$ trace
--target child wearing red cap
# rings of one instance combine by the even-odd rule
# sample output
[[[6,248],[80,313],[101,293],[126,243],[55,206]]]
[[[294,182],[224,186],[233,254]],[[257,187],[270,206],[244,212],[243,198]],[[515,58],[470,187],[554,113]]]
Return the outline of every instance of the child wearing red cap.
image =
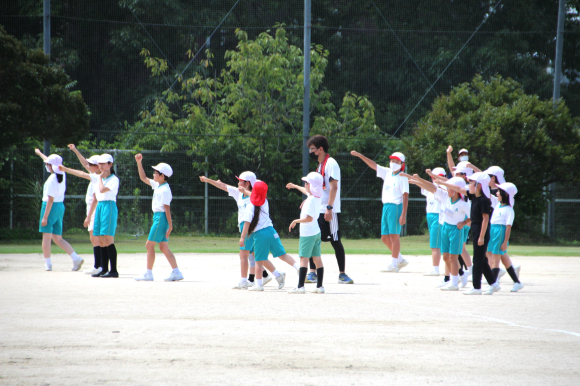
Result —
[[[293,258],[287,254],[281,242],[278,234],[273,227],[269,214],[269,206],[267,197],[268,185],[262,181],[257,181],[254,186],[250,198],[250,203],[248,203],[242,217],[243,225],[241,237],[239,241],[240,248],[246,245],[246,236],[253,234],[254,240],[254,250],[256,265],[256,281],[254,286],[248,289],[251,291],[264,291],[262,273],[264,267],[272,272],[279,284],[278,289],[284,288],[286,274],[275,269],[274,265],[267,259],[271,251],[274,258],[280,258],[297,269],[298,266]]]

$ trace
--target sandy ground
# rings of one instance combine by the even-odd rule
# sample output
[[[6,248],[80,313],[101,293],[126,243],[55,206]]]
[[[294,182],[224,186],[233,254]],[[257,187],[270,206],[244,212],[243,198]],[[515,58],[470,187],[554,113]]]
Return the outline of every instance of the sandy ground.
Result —
[[[389,262],[384,255],[347,255],[347,272],[355,281],[354,285],[337,285],[338,270],[333,256],[326,256],[325,294],[288,295],[286,290],[296,286],[297,275],[290,266],[276,260],[275,265],[288,273],[287,287],[279,291],[272,281],[263,293],[230,289],[238,280],[239,260],[236,254],[179,254],[177,258],[186,280],[172,283],[163,282],[170,269],[162,255],[158,255],[154,282],[134,282],[133,277],[144,271],[145,255],[119,255],[121,279],[101,279],[70,271],[72,265],[67,255],[53,255],[53,272],[44,272],[41,255],[0,255],[0,385],[248,385],[265,384],[288,385],[356,385],[414,384],[580,385],[580,258],[515,257],[522,265],[521,278],[526,287],[518,293],[510,293],[511,281],[506,274],[501,291],[491,296],[466,296],[433,288],[442,278],[421,276],[430,267],[430,256],[409,256],[410,263],[400,274],[379,273]],[[93,256],[83,256],[89,264]]]

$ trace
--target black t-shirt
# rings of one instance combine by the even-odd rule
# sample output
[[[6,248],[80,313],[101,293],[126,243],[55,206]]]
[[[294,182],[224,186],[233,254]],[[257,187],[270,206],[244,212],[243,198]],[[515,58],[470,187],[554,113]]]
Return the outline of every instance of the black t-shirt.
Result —
[[[491,205],[491,201],[484,195],[477,197],[475,195],[468,192],[467,196],[472,203],[471,208],[471,227],[474,228],[481,229],[482,224],[483,220],[483,214],[487,214],[491,217],[492,209]],[[489,231],[489,224],[488,229]]]

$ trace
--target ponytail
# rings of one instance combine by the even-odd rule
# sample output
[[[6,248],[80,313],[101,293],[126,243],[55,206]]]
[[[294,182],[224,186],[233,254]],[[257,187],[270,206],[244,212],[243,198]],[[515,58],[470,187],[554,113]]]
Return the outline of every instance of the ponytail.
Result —
[[[260,215],[261,209],[261,207],[259,206],[255,206],[253,219],[252,220],[250,224],[248,234],[252,233],[256,227],[258,223]]]
[[[500,193],[501,199],[501,201],[503,204],[510,205],[510,203],[509,194],[505,191],[500,188],[498,188]]]
[[[62,183],[62,182],[64,178],[65,177],[61,174],[56,173],[55,172],[58,183]]]

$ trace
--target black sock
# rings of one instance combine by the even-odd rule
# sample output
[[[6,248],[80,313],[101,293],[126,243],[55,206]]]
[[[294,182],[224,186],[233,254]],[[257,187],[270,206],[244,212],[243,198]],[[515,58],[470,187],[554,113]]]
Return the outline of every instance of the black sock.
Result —
[[[515,283],[520,283],[519,279],[512,265],[508,269],[507,267],[507,272],[510,276],[514,282]]]
[[[93,247],[94,253],[94,268],[96,269],[102,266],[101,259],[101,247],[99,246],[95,246]]]
[[[320,267],[322,268],[317,268],[317,288],[323,287],[322,286],[323,282],[324,268],[325,267]]]
[[[458,270],[459,276],[461,276],[465,273],[464,272],[462,268],[459,268],[459,272]]]
[[[316,268],[315,263],[314,265],[313,259],[309,259],[309,267],[311,270],[315,270]]]
[[[265,270],[264,269],[262,275],[263,273],[263,278],[267,278],[268,276],[268,272]]]
[[[109,272],[109,251],[108,247],[101,247],[101,260],[102,272],[100,273],[104,273]]]
[[[335,252],[336,258],[338,264],[339,270],[340,273],[345,272],[345,253],[344,248],[341,241],[339,240],[337,241],[331,241],[331,244]],[[312,266],[311,264],[311,268],[313,268]]]
[[[467,267],[464,260],[463,259],[461,255],[458,255],[458,260],[460,267],[460,269],[465,267],[466,269]]]
[[[492,272],[494,276],[494,283],[496,282],[497,282],[497,280],[500,270],[499,268],[494,268],[493,267]],[[489,283],[490,285],[493,284],[493,283]]]
[[[444,282],[449,282],[450,278],[450,276],[445,276],[444,278]]]
[[[248,281],[253,282],[254,282],[255,274],[250,274],[248,280]]]
[[[300,288],[304,287],[304,285],[308,269],[307,267],[300,267],[299,272],[299,277],[298,288]]]
[[[109,252],[109,258],[111,266],[111,268],[110,272],[113,273],[118,273],[117,270],[117,253],[116,248],[114,244],[110,244],[107,248]]]

